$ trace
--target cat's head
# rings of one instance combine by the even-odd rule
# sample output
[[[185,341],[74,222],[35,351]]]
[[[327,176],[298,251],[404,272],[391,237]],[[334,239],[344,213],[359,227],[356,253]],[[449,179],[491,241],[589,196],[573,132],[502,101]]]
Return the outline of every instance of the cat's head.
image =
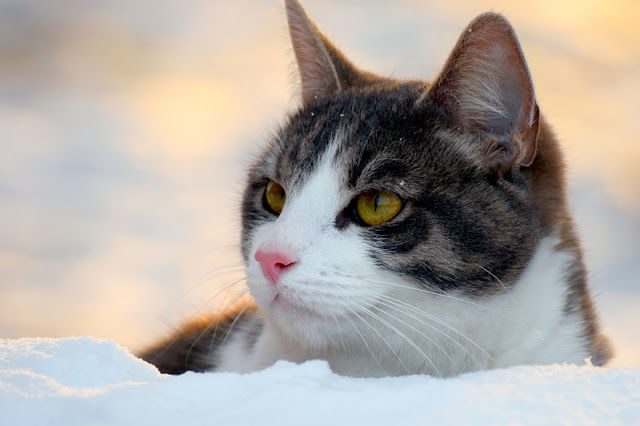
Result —
[[[286,1],[290,32],[300,74],[302,105],[273,136],[259,161],[251,168],[244,196],[242,245],[250,291],[266,316],[291,337],[316,347],[374,332],[363,323],[392,322],[387,316],[404,304],[425,309],[442,301],[443,294],[466,300],[486,299],[510,289],[529,262],[542,231],[534,193],[532,165],[535,161],[540,119],[531,80],[521,49],[511,26],[502,16],[490,13],[479,16],[465,29],[440,75],[432,82],[390,80],[355,68],[318,30],[295,0]]]

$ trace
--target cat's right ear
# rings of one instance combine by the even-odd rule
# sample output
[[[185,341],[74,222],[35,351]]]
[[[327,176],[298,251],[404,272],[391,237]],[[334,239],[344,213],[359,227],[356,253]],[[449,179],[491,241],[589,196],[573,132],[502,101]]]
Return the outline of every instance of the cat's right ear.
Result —
[[[539,124],[539,113],[534,94],[533,84],[520,46],[513,29],[505,18],[496,13],[485,13],[474,20],[462,34],[439,77],[423,98],[431,101],[444,113],[452,126],[480,137],[463,147],[466,151],[484,164],[503,173],[514,165],[525,166],[531,165],[535,157]]]
[[[303,104],[307,105],[317,99],[332,94],[340,92],[350,87],[365,84],[368,78],[366,73],[360,71],[349,62],[343,55],[317,28],[309,18],[300,4],[297,0],[285,0],[289,31],[298,67],[301,84],[301,91]]]

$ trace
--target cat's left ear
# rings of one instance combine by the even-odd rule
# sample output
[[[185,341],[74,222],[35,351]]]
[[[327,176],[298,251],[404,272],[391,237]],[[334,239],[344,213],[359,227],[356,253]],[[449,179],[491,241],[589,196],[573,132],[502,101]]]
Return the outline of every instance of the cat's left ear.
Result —
[[[531,165],[535,157],[539,124],[539,110],[535,99],[533,85],[522,51],[513,29],[505,18],[496,13],[485,13],[474,20],[463,33],[447,62],[442,73],[426,95],[447,117],[453,125],[480,136],[476,146],[469,147],[475,156],[483,156],[482,160],[490,163],[497,170],[505,171],[515,164],[525,167]]]
[[[297,0],[285,0],[289,31],[299,71],[301,83],[301,91],[303,104],[307,105],[315,99],[340,92],[350,87],[361,86],[372,80],[373,75],[359,70],[348,61],[343,55],[317,28],[309,18],[300,4]]]

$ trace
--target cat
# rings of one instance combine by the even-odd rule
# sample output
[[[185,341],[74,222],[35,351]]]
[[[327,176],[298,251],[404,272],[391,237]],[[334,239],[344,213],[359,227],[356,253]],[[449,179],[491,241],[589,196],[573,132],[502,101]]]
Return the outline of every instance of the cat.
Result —
[[[417,374],[445,377],[469,371],[527,364],[582,363],[589,358],[594,365],[604,365],[613,353],[599,326],[589,290],[580,247],[568,208],[564,168],[560,147],[537,105],[530,74],[514,30],[503,16],[491,12],[479,16],[464,30],[443,69],[432,82],[384,78],[356,68],[317,28],[296,0],[285,0],[289,31],[299,71],[302,105],[274,134],[264,152],[249,171],[242,204],[242,249],[247,283],[254,301],[219,315],[190,322],[172,336],[143,352],[140,356],[166,373],[178,374],[187,370],[250,372],[270,366],[279,360],[325,359],[335,373],[357,377],[371,377]]]

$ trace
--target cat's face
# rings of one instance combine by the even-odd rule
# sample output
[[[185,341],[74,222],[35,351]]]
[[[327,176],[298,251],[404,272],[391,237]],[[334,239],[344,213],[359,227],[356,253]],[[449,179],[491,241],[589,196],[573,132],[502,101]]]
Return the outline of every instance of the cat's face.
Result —
[[[249,286],[255,299],[289,330],[303,337],[318,337],[346,331],[336,329],[335,319],[350,316],[357,322],[357,316],[384,297],[413,302],[412,298],[437,299],[435,295],[402,289],[397,286],[476,296],[488,295],[502,290],[500,282],[511,285],[530,258],[536,235],[530,210],[527,178],[520,172],[501,177],[474,164],[456,148],[448,127],[429,106],[414,107],[423,86],[410,84],[371,94],[341,96],[303,108],[274,139],[262,159],[252,170],[244,204],[244,248]],[[385,222],[369,227],[359,216],[356,205],[359,195],[382,190],[402,199],[401,211]],[[276,283],[271,282],[255,257],[258,251],[282,253],[295,263],[284,268]],[[280,184],[287,195],[280,215],[271,210],[266,199],[266,188],[270,180]]]
[[[395,82],[355,70],[324,38],[307,34],[308,39],[296,46],[296,38],[304,38],[296,28],[296,19],[308,19],[288,12],[303,83],[303,107],[275,134],[260,160],[251,169],[244,197],[242,249],[247,266],[247,283],[262,312],[292,338],[313,346],[336,344],[370,332],[372,322],[397,323],[396,310],[435,308],[444,295],[478,301],[509,290],[527,265],[539,236],[530,176],[525,166],[533,160],[537,130],[537,109],[522,56],[507,23],[492,17],[472,23],[467,32],[478,31],[482,40],[461,40],[442,76],[432,85],[419,82]],[[499,45],[495,54],[506,60],[495,69],[487,71],[486,43]],[[320,54],[333,68],[318,74],[316,61],[311,68],[305,61]],[[484,80],[496,74],[509,83],[506,89],[495,88]],[[480,43],[481,50],[473,51],[473,42]]]

